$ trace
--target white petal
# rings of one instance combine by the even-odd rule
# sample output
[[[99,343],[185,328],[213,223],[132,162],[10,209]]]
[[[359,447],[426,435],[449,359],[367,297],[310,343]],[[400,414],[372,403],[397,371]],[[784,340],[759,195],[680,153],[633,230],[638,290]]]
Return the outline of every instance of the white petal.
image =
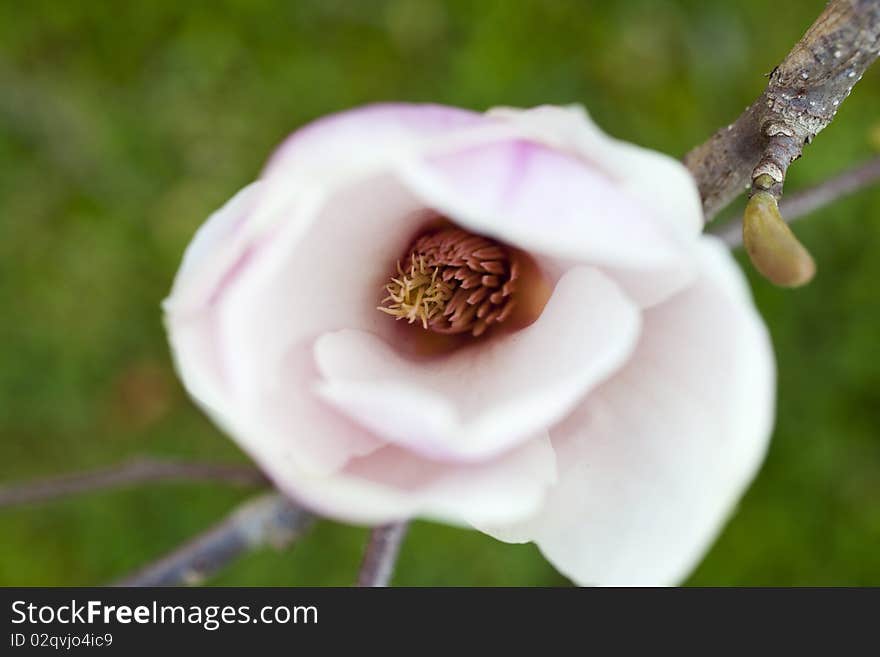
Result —
[[[216,212],[212,213],[199,228],[185,251],[181,265],[176,276],[168,303],[180,303],[181,288],[191,285],[201,287],[204,278],[222,277],[227,267],[217,259],[220,254],[226,254],[238,228],[244,223],[259,197],[261,182],[257,181],[244,187]],[[213,290],[201,295],[205,298],[210,297]]]
[[[679,583],[701,559],[762,462],[771,430],[774,404],[774,363],[767,333],[749,298],[742,276],[727,251],[707,237],[699,250],[705,278],[681,294],[647,311],[641,340],[629,365],[590,396],[587,402],[551,433],[561,476],[544,509],[529,522],[486,530],[505,541],[534,540],[556,568],[580,584],[621,585],[665,585]]]
[[[325,379],[318,392],[338,409],[378,435],[431,458],[447,460],[481,460],[494,456],[563,418],[593,388],[622,365],[629,356],[639,334],[639,311],[606,276],[589,267],[575,267],[561,277],[546,308],[534,324],[517,332],[499,336],[433,360],[415,361],[397,354],[391,344],[368,332],[349,330],[326,334],[315,343],[316,364]]]

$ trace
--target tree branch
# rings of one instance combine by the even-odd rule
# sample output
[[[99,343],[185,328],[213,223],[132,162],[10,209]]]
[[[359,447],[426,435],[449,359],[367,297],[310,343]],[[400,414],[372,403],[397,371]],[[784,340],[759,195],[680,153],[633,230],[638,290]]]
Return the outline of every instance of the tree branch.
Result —
[[[0,487],[0,508],[20,504],[38,502],[94,491],[127,486],[146,482],[180,480],[187,481],[211,481],[240,486],[263,486],[269,483],[260,471],[252,466],[229,464],[215,464],[157,460],[149,458],[138,458],[121,464],[86,472],[59,476],[20,484],[11,484]]]
[[[683,160],[696,179],[703,203],[707,222],[749,186],[766,190],[779,199],[788,167],[800,155],[802,150],[834,117],[839,106],[878,55],[880,47],[880,0],[832,0],[784,60],[770,75],[769,84],[762,94],[734,123],[716,132],[708,141],[689,152]]]
[[[384,587],[388,586],[392,576],[401,544],[408,529],[408,522],[400,522],[377,527],[372,530],[370,536],[359,573],[357,583],[357,587]]]
[[[828,180],[799,192],[787,195],[780,203],[780,211],[787,222],[791,222],[839,199],[880,181],[880,157],[875,157]],[[741,221],[732,221],[717,230],[710,229],[710,232],[718,236],[732,249],[742,245]]]
[[[170,586],[182,584],[197,585],[246,552],[268,545],[282,549],[303,535],[313,521],[313,516],[299,508],[281,494],[271,493],[248,501],[236,509],[224,520],[159,560],[116,582],[114,586]]]

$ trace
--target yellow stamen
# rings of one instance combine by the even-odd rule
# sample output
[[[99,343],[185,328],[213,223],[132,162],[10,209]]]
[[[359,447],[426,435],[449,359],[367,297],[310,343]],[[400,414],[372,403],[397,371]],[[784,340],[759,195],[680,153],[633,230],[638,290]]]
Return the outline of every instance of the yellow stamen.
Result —
[[[394,317],[398,320],[405,319],[411,324],[418,320],[426,330],[430,320],[442,313],[452,296],[452,286],[437,278],[438,267],[427,266],[422,256],[417,259],[413,253],[409,272],[404,272],[399,262],[397,266],[399,278],[392,278],[390,283],[385,288],[389,295],[381,302],[386,305],[377,306],[379,310]]]

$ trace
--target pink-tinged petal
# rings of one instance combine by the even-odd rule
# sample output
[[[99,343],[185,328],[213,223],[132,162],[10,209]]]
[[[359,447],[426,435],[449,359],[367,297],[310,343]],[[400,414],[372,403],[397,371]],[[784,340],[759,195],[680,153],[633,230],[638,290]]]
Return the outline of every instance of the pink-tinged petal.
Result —
[[[166,314],[165,323],[167,327],[172,356],[176,369],[188,392],[201,408],[214,417],[219,417],[221,410],[229,404],[228,389],[216,332],[216,321],[213,313],[209,310],[202,313],[187,316],[170,313]]]
[[[443,213],[465,228],[494,237],[530,252],[586,264],[620,266],[645,272],[661,267],[674,267],[682,260],[679,244],[642,204],[620,190],[615,179],[596,167],[589,167],[580,157],[523,139],[509,139],[461,148],[454,152],[434,155],[400,166],[399,174],[428,205]]]
[[[541,506],[547,491],[556,479],[555,454],[544,432],[488,462],[446,464],[423,459],[402,448],[389,445],[365,457],[352,460],[344,470],[327,477],[303,477],[269,458],[262,452],[260,462],[279,487],[304,505],[322,515],[344,521],[374,525],[416,517],[430,518],[460,525],[485,523],[494,524],[518,521],[531,515]]]
[[[187,248],[169,296],[163,303],[166,327],[177,369],[188,389],[200,404],[211,412],[216,412],[228,402],[226,380],[217,334],[215,309],[209,303],[240,256],[240,245],[233,243],[236,229],[246,218],[259,194],[259,183],[253,183],[243,189],[212,215],[199,229]]]
[[[244,223],[256,204],[261,192],[261,183],[257,181],[243,188],[205,221],[197,231],[185,252],[169,296],[163,303],[163,309],[168,313],[185,313],[200,309],[206,305],[241,254],[243,247],[236,235],[238,228]]]
[[[200,227],[185,250],[181,265],[176,276],[172,296],[178,287],[185,284],[188,279],[198,276],[201,271],[208,268],[208,264],[224,246],[227,241],[234,233],[237,226],[244,221],[259,195],[260,182],[256,181],[244,187],[216,212],[212,213]]]
[[[701,559],[756,472],[764,456],[772,426],[775,370],[769,339],[733,260],[723,247],[707,238],[699,249],[704,278],[680,295],[647,311],[641,339],[629,365],[591,395],[586,403],[551,433],[559,464],[559,482],[549,495],[544,509],[528,522],[506,527],[482,527],[504,541],[534,540],[550,561],[561,571],[580,584],[621,585],[668,585],[680,582]]]
[[[544,311],[534,324],[517,332],[499,336],[432,360],[416,361],[400,356],[390,343],[367,331],[347,330],[324,334],[315,344],[315,359],[324,379],[317,391],[328,403],[375,434],[429,458],[450,461],[472,461],[490,458],[563,418],[594,387],[619,368],[631,354],[639,333],[640,313],[611,280],[593,268],[577,266],[562,275]]]
[[[356,170],[366,166],[375,171],[376,162],[396,152],[407,152],[424,146],[451,133],[493,122],[480,113],[457,108],[433,104],[386,103],[369,105],[327,116],[312,122],[294,133],[275,151],[266,168],[264,178],[277,176],[338,179],[345,176],[339,169]]]
[[[514,122],[466,110],[438,105],[393,103],[372,105],[347,111],[318,120],[295,132],[274,153],[261,176],[265,182],[257,211],[249,222],[252,231],[261,231],[287,219],[286,214],[291,203],[319,204],[348,186],[385,173],[412,170],[414,162],[424,163],[429,157],[451,156],[485,144],[521,138],[529,131]]]
[[[530,109],[496,108],[487,112],[488,116],[504,120],[552,147],[577,153],[614,178],[622,191],[641,201],[650,211],[652,216],[683,237],[692,237],[702,233],[704,222],[700,197],[692,176],[683,164],[675,158],[607,135],[593,122],[582,106],[573,105],[567,107],[543,106]]]

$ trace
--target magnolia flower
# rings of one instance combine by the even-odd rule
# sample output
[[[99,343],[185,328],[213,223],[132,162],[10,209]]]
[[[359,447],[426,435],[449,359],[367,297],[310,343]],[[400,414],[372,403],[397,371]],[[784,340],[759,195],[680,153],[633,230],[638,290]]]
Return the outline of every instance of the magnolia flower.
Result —
[[[717,240],[704,234],[698,193],[687,171],[676,160],[603,135],[581,108],[497,109],[481,114],[437,105],[374,105],[321,119],[293,134],[272,156],[262,176],[207,220],[187,250],[164,312],[178,371],[194,400],[257,462],[280,489],[321,515],[355,523],[378,524],[419,516],[474,527],[507,542],[533,541],[559,570],[579,584],[669,584],[681,581],[703,555],[762,461],[772,424],[775,372],[768,338],[737,265]]]

